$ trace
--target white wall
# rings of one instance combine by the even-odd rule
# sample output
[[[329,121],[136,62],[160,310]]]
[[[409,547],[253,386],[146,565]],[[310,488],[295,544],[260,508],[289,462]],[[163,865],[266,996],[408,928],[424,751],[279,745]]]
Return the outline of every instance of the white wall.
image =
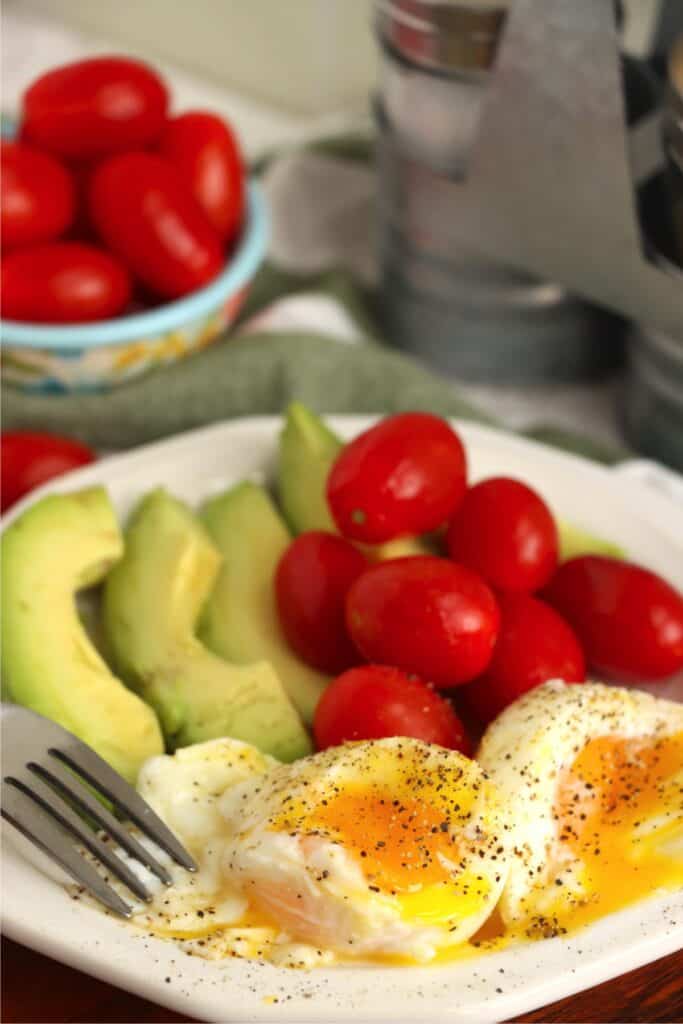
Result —
[[[4,0],[6,10],[37,11],[53,20],[69,23],[110,39],[167,59],[229,86],[233,86],[290,111],[320,113],[367,102],[368,93],[375,76],[375,47],[371,29],[371,0]]]

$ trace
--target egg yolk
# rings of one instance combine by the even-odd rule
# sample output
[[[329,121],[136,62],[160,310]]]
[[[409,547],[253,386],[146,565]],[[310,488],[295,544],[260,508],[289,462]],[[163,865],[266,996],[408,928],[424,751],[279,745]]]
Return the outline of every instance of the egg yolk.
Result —
[[[323,832],[330,838],[338,842],[361,863],[366,878],[381,889],[392,893],[409,892],[414,888],[446,881],[456,866],[459,858],[457,842],[450,832],[451,822],[441,811],[429,805],[410,799],[402,800],[374,793],[346,791],[320,805],[311,816],[307,825]]]
[[[467,866],[468,850],[472,843],[452,828],[457,824],[464,825],[470,816],[471,794],[461,793],[449,803],[450,814],[437,805],[369,790],[348,789],[320,803],[307,820],[307,829],[340,844],[361,866],[370,891],[397,897],[404,918],[438,925],[476,913],[490,890],[490,882],[483,874]]]
[[[559,779],[556,813],[559,838],[567,851],[582,863],[581,883],[585,895],[567,898],[564,910],[557,912],[563,925],[578,926],[651,894],[659,888],[674,888],[683,883],[683,858],[680,853],[683,836],[683,732],[660,740],[604,737],[589,742]],[[554,881],[559,889],[564,885],[560,868]]]

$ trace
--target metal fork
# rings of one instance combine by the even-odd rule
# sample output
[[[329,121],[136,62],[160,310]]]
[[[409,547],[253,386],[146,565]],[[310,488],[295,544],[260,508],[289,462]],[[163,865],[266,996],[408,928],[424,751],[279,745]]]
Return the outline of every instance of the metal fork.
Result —
[[[132,916],[132,909],[114,890],[77,848],[77,844],[85,848],[139,899],[149,903],[152,894],[131,869],[97,833],[102,830],[131,857],[145,866],[167,887],[173,883],[168,870],[121,824],[124,819],[130,821],[174,861],[189,871],[196,871],[198,866],[169,829],[130,785],[88,746],[64,729],[40,715],[15,705],[2,703],[2,817],[59,865],[76,881],[110,910],[125,917]],[[92,794],[93,789],[115,808],[116,816]]]

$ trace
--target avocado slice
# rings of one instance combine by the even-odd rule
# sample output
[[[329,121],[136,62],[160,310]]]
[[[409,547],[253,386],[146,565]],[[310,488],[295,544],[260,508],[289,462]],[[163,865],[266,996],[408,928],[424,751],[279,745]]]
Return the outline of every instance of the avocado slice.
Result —
[[[163,739],[154,711],[113,675],[90,641],[76,610],[75,592],[99,582],[123,554],[123,541],[110,500],[102,487],[67,494],[49,495],[30,507],[6,529],[2,537],[2,665],[4,682],[13,700],[62,725],[89,745],[128,781],[135,783],[139,768],[148,758],[163,753]]]
[[[115,663],[124,678],[157,710],[168,745],[172,749],[224,736],[244,740],[285,762],[310,753],[310,740],[277,675],[268,663],[231,665],[207,649],[195,636],[195,627],[203,605],[214,584],[222,558],[198,519],[185,504],[159,489],[146,496],[135,509],[125,533],[125,555],[107,579],[103,604],[105,631]]]
[[[563,562],[582,555],[602,555],[612,557],[616,559],[626,559],[626,553],[623,548],[614,543],[595,536],[587,531],[566,522],[558,522],[559,544],[559,561]]]
[[[277,492],[281,511],[293,534],[314,530],[337,532],[327,504],[326,495],[326,481],[331,467],[342,447],[342,442],[326,425],[321,418],[299,402],[292,402],[285,413],[285,422],[280,438],[277,474]]]
[[[299,402],[292,402],[286,411],[285,422],[280,438],[277,474],[277,494],[281,510],[293,534],[314,530],[338,532],[329,510],[326,498],[326,486],[328,474],[343,445],[342,441],[330,430],[321,418]],[[440,548],[434,536],[420,537],[399,537],[380,545],[358,545],[372,562],[412,555],[435,554]]]
[[[269,495],[262,487],[250,482],[243,482],[224,494],[208,501],[201,509],[201,517],[223,558],[223,564],[214,589],[205,607],[200,628],[200,636],[210,649],[231,661],[244,663],[263,658],[271,663],[293,702],[306,722],[311,721],[318,701],[329,680],[326,676],[303,663],[291,650],[281,630],[276,604],[273,581],[277,565],[291,538]]]

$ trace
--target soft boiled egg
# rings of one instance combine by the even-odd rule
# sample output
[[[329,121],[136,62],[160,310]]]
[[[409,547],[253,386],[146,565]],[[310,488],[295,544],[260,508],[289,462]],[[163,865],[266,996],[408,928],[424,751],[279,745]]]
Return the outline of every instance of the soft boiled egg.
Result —
[[[495,789],[477,764],[457,752],[411,739],[396,738],[356,743],[330,749],[290,765],[280,765],[244,743],[228,739],[215,740],[152,759],[144,766],[138,783],[141,794],[175,831],[199,863],[196,875],[174,869],[174,886],[167,890],[159,886],[151,905],[136,905],[134,923],[150,932],[179,940],[186,951],[206,957],[249,956],[290,965],[309,966],[349,957],[377,958],[398,957],[407,962],[422,962],[463,943],[490,917],[506,880],[505,827]]]
[[[279,768],[230,788],[219,805],[232,837],[226,845],[223,866],[226,878],[244,896],[255,911],[297,940],[347,956],[393,956],[423,962],[471,937],[493,911],[506,879],[505,830],[496,791],[478,765],[459,753],[412,739],[395,738],[346,744]]]
[[[575,686],[553,680],[532,691],[508,707],[488,728],[478,752],[478,761],[496,785],[512,819],[511,863],[499,909],[507,930],[534,937],[560,934],[660,890],[673,890],[683,883],[683,705],[659,699],[643,692],[594,683]]]

